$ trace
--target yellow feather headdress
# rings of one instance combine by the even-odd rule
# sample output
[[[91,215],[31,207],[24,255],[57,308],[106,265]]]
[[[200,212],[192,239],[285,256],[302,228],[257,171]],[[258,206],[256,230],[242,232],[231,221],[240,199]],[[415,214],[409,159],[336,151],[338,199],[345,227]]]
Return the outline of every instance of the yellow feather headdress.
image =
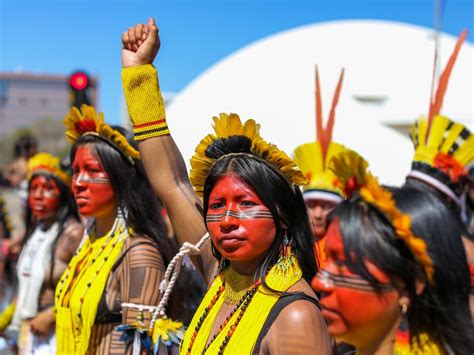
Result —
[[[332,141],[332,134],[335,121],[335,113],[341,90],[344,76],[344,70],[342,70],[334,94],[332,104],[326,126],[323,123],[322,105],[320,84],[318,68],[316,66],[315,79],[316,127],[316,141],[303,144],[297,147],[294,152],[294,157],[295,161],[309,182],[303,186],[304,194],[305,199],[326,199],[336,201],[341,201],[345,196],[343,192],[335,183],[337,177],[332,171],[327,168],[328,164],[332,157],[349,150],[344,146]]]
[[[133,164],[133,159],[140,159],[140,154],[127,140],[125,136],[105,123],[103,112],[98,114],[93,107],[86,105],[82,105],[80,111],[77,107],[72,107],[68,114],[65,116],[64,123],[66,127],[66,136],[69,141],[75,143],[81,136],[89,134],[98,136],[103,138],[127,157],[129,161]]]
[[[256,123],[253,119],[249,119],[243,125],[238,114],[227,114],[221,113],[219,117],[213,117],[215,134],[210,134],[203,138],[197,147],[191,161],[190,180],[197,194],[202,197],[204,190],[204,184],[212,166],[217,159],[211,158],[206,155],[206,149],[219,139],[228,138],[232,136],[243,136],[248,138],[251,142],[250,154],[255,156],[267,162],[282,173],[292,183],[298,185],[305,184],[307,180],[297,166],[289,156],[274,145],[263,140],[259,133],[260,125]]]
[[[32,176],[37,173],[44,173],[55,176],[65,183],[68,187],[70,185],[71,179],[70,175],[65,171],[61,167],[59,158],[47,153],[39,153],[29,159],[28,164],[28,177],[30,180]]]
[[[465,30],[460,36],[453,52],[447,64],[440,77],[435,95],[433,95],[434,87],[432,89],[428,118],[420,117],[412,128],[410,133],[415,149],[411,171],[409,176],[423,180],[437,188],[459,203],[459,198],[455,192],[458,181],[467,174],[467,166],[474,161],[474,135],[463,125],[455,122],[439,114],[447,88],[450,75],[454,66],[456,58],[467,35]]]
[[[356,153],[351,151],[342,153],[332,159],[329,163],[329,168],[339,177],[338,184],[348,197],[358,190],[361,198],[384,214],[390,221],[395,231],[396,237],[403,241],[403,242],[412,253],[417,262],[422,266],[429,282],[432,283],[434,271],[433,263],[427,252],[427,246],[424,240],[415,236],[411,230],[411,223],[410,216],[401,212],[396,206],[391,192],[383,188],[378,182],[377,178],[368,171],[368,163],[361,156]]]

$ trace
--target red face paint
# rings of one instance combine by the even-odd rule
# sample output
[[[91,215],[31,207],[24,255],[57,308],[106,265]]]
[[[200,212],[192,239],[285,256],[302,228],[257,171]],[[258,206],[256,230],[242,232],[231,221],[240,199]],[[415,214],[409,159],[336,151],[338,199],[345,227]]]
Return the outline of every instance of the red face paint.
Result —
[[[103,167],[96,153],[91,145],[78,146],[72,166],[72,190],[80,213],[85,216],[90,217],[100,217],[116,212],[116,197],[108,176]]]
[[[28,204],[33,216],[38,220],[43,220],[54,216],[60,207],[60,190],[56,182],[52,178],[48,178],[45,176],[40,174],[33,177],[29,185]]]
[[[323,308],[322,314],[328,323],[328,329],[331,336],[352,344],[359,348],[364,348],[369,344],[379,341],[378,337],[385,332],[389,331],[398,319],[400,312],[399,293],[390,283],[390,278],[376,266],[368,260],[365,262],[368,270],[379,282],[384,290],[382,293],[376,293],[370,284],[360,276],[351,272],[345,264],[344,247],[339,228],[339,221],[335,220],[329,227],[326,237],[326,249],[327,257],[325,268],[312,279],[312,288],[321,293],[321,304]]]
[[[228,260],[241,261],[251,261],[256,260],[264,254],[271,245],[275,237],[276,229],[273,218],[269,210],[262,202],[255,192],[244,182],[233,174],[229,174],[218,181],[212,190],[209,199],[209,206],[206,219],[207,227],[214,244],[219,252]]]
[[[334,202],[330,202],[321,200],[314,199],[305,201],[309,213],[310,225],[312,228],[313,236],[319,240],[323,238],[326,233],[327,227],[327,217],[329,213],[333,210],[336,205]]]

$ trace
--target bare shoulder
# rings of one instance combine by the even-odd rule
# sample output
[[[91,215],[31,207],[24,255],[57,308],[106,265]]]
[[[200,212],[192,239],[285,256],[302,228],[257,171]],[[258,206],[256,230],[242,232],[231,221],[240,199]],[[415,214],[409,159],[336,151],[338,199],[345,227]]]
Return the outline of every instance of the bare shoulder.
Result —
[[[286,306],[280,313],[270,328],[262,343],[262,352],[268,354],[331,354],[331,344],[325,321],[324,320],[317,305],[305,299],[301,299],[293,302]],[[302,280],[290,288],[287,292],[302,292],[316,299],[316,297],[313,291],[306,281]]]
[[[58,241],[56,252],[56,257],[63,261],[68,262],[73,255],[76,251],[83,237],[84,228],[82,224],[78,221],[72,218],[65,223],[64,228]]]
[[[309,284],[305,279],[301,279],[293,285],[286,291],[292,293],[298,292],[302,292],[314,298],[316,298],[316,294],[315,293]]]
[[[146,267],[157,268],[163,271],[164,267],[163,259],[158,247],[157,243],[150,238],[145,236],[133,235],[126,240],[122,249],[122,255],[125,254],[125,258],[132,268],[137,267]]]

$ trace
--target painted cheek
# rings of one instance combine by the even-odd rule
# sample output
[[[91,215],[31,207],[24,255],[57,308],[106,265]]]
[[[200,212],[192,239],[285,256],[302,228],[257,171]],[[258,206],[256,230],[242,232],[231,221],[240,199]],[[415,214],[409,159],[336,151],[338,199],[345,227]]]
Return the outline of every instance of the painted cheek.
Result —
[[[80,213],[85,216],[90,217],[96,217],[115,212],[116,208],[116,201],[115,194],[108,176],[101,163],[93,147],[89,145],[78,146],[72,167],[74,172],[72,184],[73,193]]]
[[[271,245],[275,237],[276,229],[271,213],[252,191],[240,180],[232,175],[228,175],[217,182],[213,189],[209,198],[211,206],[215,197],[219,196],[219,207],[215,209],[209,209],[206,218],[206,224],[214,244],[218,251],[226,258],[230,260],[243,261],[252,260],[259,257],[266,252]],[[254,205],[242,205],[239,196],[246,193],[249,198],[254,201]]]
[[[34,177],[31,183],[28,198],[28,203],[32,214],[36,219],[41,220],[54,216],[60,207],[60,191],[57,185],[51,180],[47,179],[43,176]]]
[[[367,335],[372,329],[378,329],[383,324],[387,322],[388,316],[392,311],[398,307],[398,293],[396,290],[388,291],[379,294],[374,291],[360,290],[345,286],[334,285],[329,293],[320,280],[313,280],[312,285],[316,290],[323,291],[321,303],[324,309],[322,313],[324,317],[328,322],[328,330],[330,335],[349,342],[354,339],[360,338],[363,334]],[[335,255],[339,254],[339,258],[343,258],[344,250],[342,239],[339,233],[339,226],[337,220],[330,225],[326,238],[327,251],[331,255]],[[377,267],[369,261],[364,261],[369,272],[381,283],[388,283],[390,278]],[[356,275],[346,269],[342,271],[336,266],[334,261],[329,260],[325,269],[334,275],[351,277]]]
[[[79,176],[73,179],[73,191],[79,211],[82,215],[90,217],[96,217],[115,210],[116,206],[116,201],[115,194],[109,180],[105,175],[97,174],[93,177],[86,174],[80,174]]]
[[[247,237],[246,241],[242,246],[229,256],[237,260],[251,260],[263,254],[271,245],[274,239],[276,231],[273,220],[265,219],[267,220],[259,219],[250,219],[241,221],[241,232]]]

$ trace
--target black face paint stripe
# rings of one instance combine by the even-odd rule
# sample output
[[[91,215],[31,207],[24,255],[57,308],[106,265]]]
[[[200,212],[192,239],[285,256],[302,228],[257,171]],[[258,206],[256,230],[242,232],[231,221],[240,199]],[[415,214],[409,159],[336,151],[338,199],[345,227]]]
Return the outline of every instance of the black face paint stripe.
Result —
[[[353,275],[338,275],[331,273],[326,270],[324,270],[317,273],[316,277],[324,283],[330,282],[336,287],[341,287],[354,289],[362,291],[375,292],[375,289],[370,282],[366,280],[359,276]],[[389,292],[394,290],[393,285],[386,283],[379,283],[378,286],[382,292]]]
[[[88,176],[80,175],[77,178],[73,177],[73,179],[77,182],[91,183],[98,184],[108,185],[110,184],[110,180],[107,178],[93,178]]]
[[[262,210],[257,211],[241,212],[236,212],[228,210],[223,213],[217,214],[208,214],[206,217],[206,222],[220,222],[225,216],[229,216],[238,219],[274,219],[270,211],[260,211]]]

